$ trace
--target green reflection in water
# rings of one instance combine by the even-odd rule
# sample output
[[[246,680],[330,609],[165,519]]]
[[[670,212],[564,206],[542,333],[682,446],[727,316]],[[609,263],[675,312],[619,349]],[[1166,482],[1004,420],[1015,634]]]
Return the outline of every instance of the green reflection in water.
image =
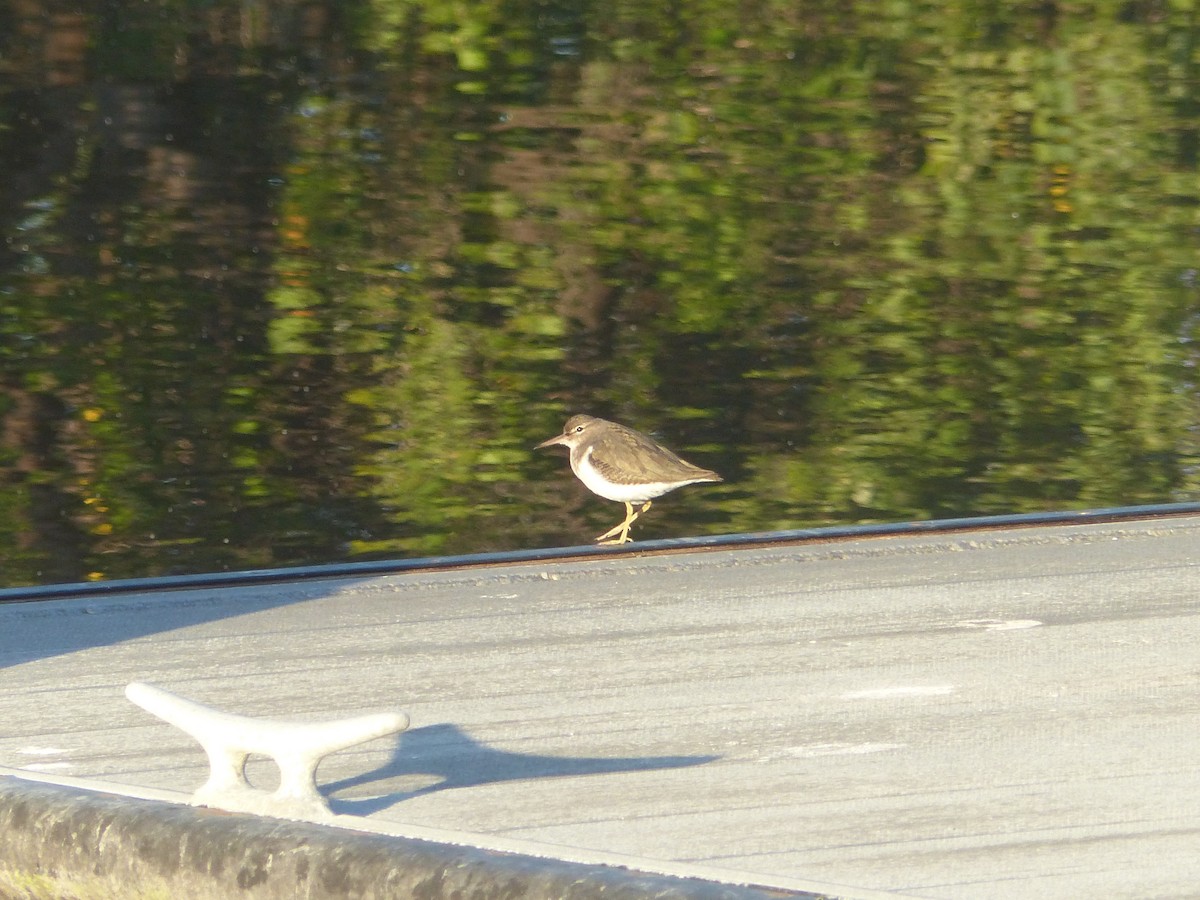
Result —
[[[0,554],[6,584],[587,542],[621,511],[587,495],[559,458],[530,450],[575,411],[606,415],[645,429],[727,477],[726,484],[674,493],[638,526],[642,537],[1189,499],[1197,496],[1195,384],[1197,218],[1195,25],[1184,7],[1141,12],[1117,5],[875,4],[577,6],[381,1],[286,8],[258,18],[222,2],[155,19],[153,10],[14,22],[2,51],[10,86],[0,92],[5,245],[0,250]],[[95,53],[37,57],[31,33]]]

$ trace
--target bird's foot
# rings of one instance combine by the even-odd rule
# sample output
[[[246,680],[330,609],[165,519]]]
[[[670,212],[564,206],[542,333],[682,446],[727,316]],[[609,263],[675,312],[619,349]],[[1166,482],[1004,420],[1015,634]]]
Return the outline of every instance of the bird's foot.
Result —
[[[595,539],[597,543],[606,544],[623,544],[633,540],[629,535],[629,531],[634,521],[651,506],[651,501],[647,501],[635,512],[631,504],[626,502],[626,519]]]
[[[628,535],[631,520],[626,520],[612,528],[595,539],[597,543],[624,543],[632,540]]]
[[[615,537],[609,537],[610,532],[597,538],[596,543],[602,545],[618,545],[633,542],[633,538],[626,533],[620,535]]]

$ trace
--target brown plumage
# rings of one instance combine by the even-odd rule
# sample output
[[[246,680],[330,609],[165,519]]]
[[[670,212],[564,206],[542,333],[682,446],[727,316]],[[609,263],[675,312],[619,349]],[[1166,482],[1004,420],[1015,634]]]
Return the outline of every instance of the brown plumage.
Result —
[[[559,444],[570,449],[570,464],[575,475],[596,495],[626,504],[626,517],[624,521],[596,539],[601,542],[623,543],[630,540],[629,529],[634,520],[649,508],[653,499],[685,485],[700,482],[719,482],[723,480],[716,472],[696,466],[684,460],[646,435],[621,424],[585,415],[575,415],[567,421],[562,434],[541,443],[535,450]],[[633,504],[641,504],[641,508],[634,513]]]

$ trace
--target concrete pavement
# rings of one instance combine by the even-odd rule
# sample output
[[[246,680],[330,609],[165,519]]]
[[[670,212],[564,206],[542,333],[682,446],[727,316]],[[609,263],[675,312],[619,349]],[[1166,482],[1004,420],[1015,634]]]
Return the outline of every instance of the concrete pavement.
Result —
[[[142,680],[232,712],[256,716],[325,718],[381,709],[403,709],[414,723],[400,738],[333,755],[319,769],[319,782],[335,813],[366,817],[371,829],[592,864],[610,861],[647,871],[857,897],[1191,897],[1200,892],[1200,589],[1200,516],[1157,521],[991,531],[519,565],[452,572],[111,596],[0,606],[0,766],[51,777],[83,778],[169,798],[187,795],[207,777],[205,757],[192,740],[125,701],[125,684]],[[251,762],[250,779],[272,788],[273,769]]]

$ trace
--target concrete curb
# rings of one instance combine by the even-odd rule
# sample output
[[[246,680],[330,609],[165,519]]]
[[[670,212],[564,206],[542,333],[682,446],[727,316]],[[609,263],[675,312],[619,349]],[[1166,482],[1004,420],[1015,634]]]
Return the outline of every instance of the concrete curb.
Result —
[[[415,898],[422,900],[494,900],[498,898],[563,898],[567,900],[676,900],[763,900],[782,897],[818,898],[823,895],[734,885],[641,872],[610,866],[568,862],[212,810],[0,776],[0,898],[23,900],[116,900],[122,898],[189,900],[242,897],[257,900]]]

